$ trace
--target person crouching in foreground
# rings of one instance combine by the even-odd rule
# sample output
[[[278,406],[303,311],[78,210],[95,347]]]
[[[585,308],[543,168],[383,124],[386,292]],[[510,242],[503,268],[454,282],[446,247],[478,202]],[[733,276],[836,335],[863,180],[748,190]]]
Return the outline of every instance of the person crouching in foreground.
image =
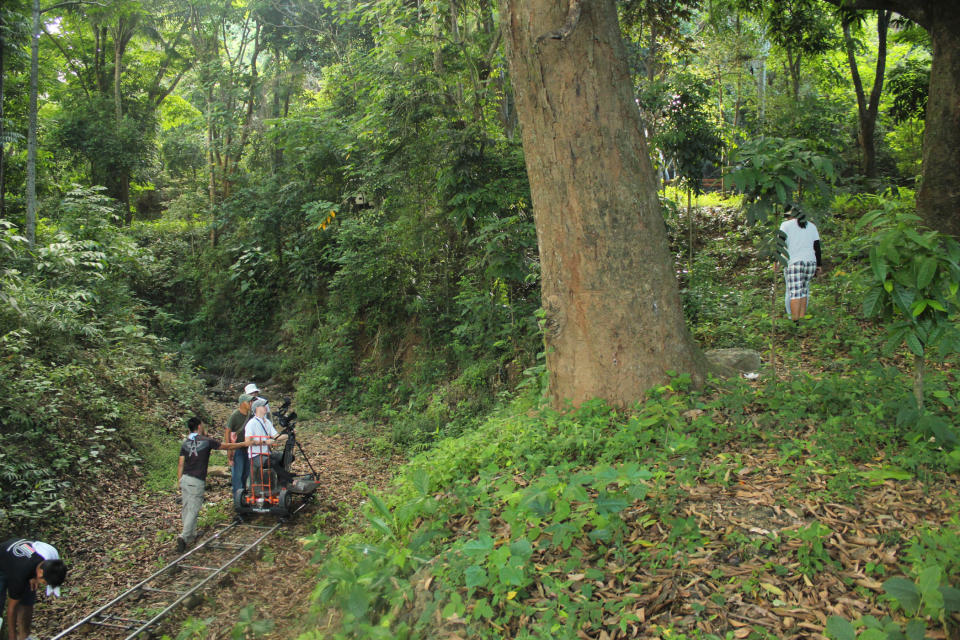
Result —
[[[49,544],[18,538],[12,538],[0,544],[0,611],[4,617],[0,621],[0,628],[9,640],[29,640],[32,621],[33,607],[36,601],[36,589],[45,586],[47,595],[60,596],[60,587],[66,576],[67,568],[61,559],[57,550]],[[6,606],[1,605],[6,597]]]

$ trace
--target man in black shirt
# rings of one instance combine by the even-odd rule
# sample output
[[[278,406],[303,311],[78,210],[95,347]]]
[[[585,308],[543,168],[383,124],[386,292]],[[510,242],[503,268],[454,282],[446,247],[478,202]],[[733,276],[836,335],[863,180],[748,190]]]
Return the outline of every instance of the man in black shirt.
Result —
[[[59,596],[60,586],[64,580],[67,569],[55,548],[46,543],[17,538],[12,538],[0,544],[0,605],[6,600],[6,606],[0,606],[4,619],[6,635],[11,640],[26,638],[30,635],[33,607],[36,601],[35,589],[46,585],[48,596],[52,594]]]
[[[193,417],[188,420],[188,437],[182,442],[179,457],[177,482],[181,490],[183,530],[176,543],[178,552],[182,552],[195,541],[197,517],[202,506],[210,454],[213,449],[232,450],[247,446],[247,442],[222,443],[206,436],[206,425],[197,417]]]

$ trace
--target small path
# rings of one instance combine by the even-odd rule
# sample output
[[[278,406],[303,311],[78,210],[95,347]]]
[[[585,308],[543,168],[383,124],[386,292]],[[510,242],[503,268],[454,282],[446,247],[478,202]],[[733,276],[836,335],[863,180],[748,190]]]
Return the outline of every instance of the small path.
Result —
[[[320,479],[316,500],[266,543],[255,561],[244,560],[216,590],[208,590],[202,603],[192,610],[180,609],[156,631],[175,637],[186,617],[209,620],[205,639],[229,638],[240,608],[253,604],[258,618],[275,621],[275,630],[262,638],[290,638],[305,616],[315,581],[310,579],[313,550],[304,549],[306,537],[320,531],[331,536],[349,527],[345,516],[364,500],[355,486],[361,482],[374,489],[387,485],[394,462],[373,453],[362,439],[345,435],[324,433],[337,425],[341,418],[329,412],[316,420],[298,422],[297,437]],[[41,599],[35,609],[33,632],[39,638],[51,637],[176,558],[175,537],[180,530],[180,505],[171,485],[170,493],[144,495],[140,473],[110,483],[94,501],[73,504],[66,544],[71,569],[64,599]],[[211,533],[215,525],[233,518],[229,471],[224,454],[216,452],[207,481],[206,502],[200,517],[200,541]],[[205,406],[219,432],[234,407],[209,400]],[[294,469],[307,469],[303,460],[295,460]],[[171,436],[171,448],[179,443]]]

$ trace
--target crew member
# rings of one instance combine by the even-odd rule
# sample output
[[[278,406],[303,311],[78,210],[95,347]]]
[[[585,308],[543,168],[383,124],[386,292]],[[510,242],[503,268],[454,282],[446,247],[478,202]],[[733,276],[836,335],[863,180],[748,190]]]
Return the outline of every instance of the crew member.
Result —
[[[188,435],[181,445],[178,467],[177,482],[181,490],[182,504],[182,533],[176,538],[177,551],[181,553],[195,541],[197,518],[203,502],[205,483],[211,451],[215,449],[235,450],[247,446],[247,442],[222,443],[206,436],[206,425],[197,417],[191,417],[187,423]]]
[[[245,439],[244,428],[251,415],[251,404],[254,400],[253,396],[245,393],[239,397],[238,406],[228,419],[224,433],[223,442],[240,442]],[[228,450],[228,462],[231,466],[232,496],[236,496],[238,490],[246,488],[250,472],[248,453],[245,447],[240,447],[238,451]]]
[[[269,447],[286,441],[287,435],[278,433],[267,415],[267,401],[263,398],[257,398],[252,404],[253,415],[245,426],[245,437],[249,443],[251,487],[255,489],[253,493],[256,498],[264,497],[264,490],[268,484],[271,488],[276,484],[270,480]]]
[[[4,616],[0,621],[0,629],[6,624],[7,639],[12,640],[23,640],[29,637],[32,623],[33,607],[36,601],[36,589],[46,585],[46,596],[60,596],[60,586],[65,579],[67,568],[54,547],[46,543],[19,538],[12,538],[0,544],[0,609]],[[5,598],[7,606],[2,606]]]

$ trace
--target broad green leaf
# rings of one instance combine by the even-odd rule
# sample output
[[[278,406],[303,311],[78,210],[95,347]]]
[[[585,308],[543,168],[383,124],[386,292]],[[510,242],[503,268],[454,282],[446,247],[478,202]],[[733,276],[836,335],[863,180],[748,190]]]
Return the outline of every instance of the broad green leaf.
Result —
[[[524,576],[522,568],[511,565],[503,566],[499,571],[499,578],[501,584],[512,586],[518,586],[522,585]]]
[[[481,534],[478,539],[469,541],[464,544],[462,549],[463,553],[469,557],[474,558],[485,556],[494,549],[494,541],[489,535]]]
[[[911,307],[911,313],[914,318],[922,314],[927,307],[927,301],[924,299],[915,301]]]
[[[618,513],[627,507],[629,503],[623,496],[619,494],[613,493],[599,496],[595,501],[598,514],[605,514]]]
[[[389,509],[380,497],[375,494],[371,494],[370,497],[371,502],[374,506],[378,513],[382,515],[384,519],[392,521],[393,517]]]
[[[928,286],[932,281],[937,269],[937,263],[936,259],[927,257],[921,263],[917,275],[917,288],[921,290]]]
[[[411,475],[411,481],[414,487],[421,496],[425,496],[429,493],[431,481],[429,472],[422,468],[417,468]]]
[[[939,587],[942,574],[942,569],[938,566],[933,566],[923,569],[916,579],[916,584],[921,593],[926,598],[929,593]]]
[[[491,553],[489,559],[489,564],[494,567],[499,568],[505,567],[511,555],[508,546],[500,546]]]
[[[869,257],[870,265],[875,277],[878,282],[885,282],[888,267],[886,261],[884,260],[878,247],[874,246],[869,250]]]
[[[912,306],[916,296],[915,292],[898,284],[893,287],[892,293],[892,298],[902,314],[909,315],[912,313]]]
[[[913,474],[898,467],[885,467],[878,469],[872,469],[868,471],[860,472],[856,474],[866,479],[873,485],[883,484],[887,479],[902,480],[908,480],[914,478]]]
[[[917,611],[920,605],[921,599],[921,592],[913,582],[905,578],[896,577],[889,579],[883,583],[884,591],[890,596],[910,615],[914,615]]]
[[[915,332],[911,331],[905,335],[904,340],[907,346],[912,353],[918,356],[924,356],[924,347]]]
[[[948,613],[953,613],[960,612],[960,589],[947,586],[942,586],[938,587],[943,599],[943,604],[944,610]]]
[[[359,619],[364,617],[370,604],[370,594],[366,588],[359,584],[355,584],[350,588],[347,599],[346,607],[348,612]]]
[[[838,616],[829,616],[825,630],[827,637],[833,640],[856,640],[856,633],[852,624],[847,620]]]
[[[882,309],[883,299],[883,292],[882,288],[876,287],[873,288],[865,295],[863,303],[863,310],[864,316],[869,318],[878,315]]]
[[[906,638],[909,640],[926,640],[926,625],[924,621],[919,619],[913,619],[908,622],[905,630]]]
[[[937,618],[942,611],[944,607],[943,595],[938,588],[934,588],[923,592],[923,614],[932,618]]]
[[[528,559],[532,554],[533,550],[532,545],[529,540],[522,538],[510,543],[510,549],[511,555],[521,558],[524,560]]]
[[[478,565],[472,565],[465,570],[465,584],[467,588],[474,588],[486,585],[488,580],[486,571]]]
[[[384,520],[373,515],[368,515],[367,519],[370,524],[383,535],[389,537],[393,537],[393,532]]]

